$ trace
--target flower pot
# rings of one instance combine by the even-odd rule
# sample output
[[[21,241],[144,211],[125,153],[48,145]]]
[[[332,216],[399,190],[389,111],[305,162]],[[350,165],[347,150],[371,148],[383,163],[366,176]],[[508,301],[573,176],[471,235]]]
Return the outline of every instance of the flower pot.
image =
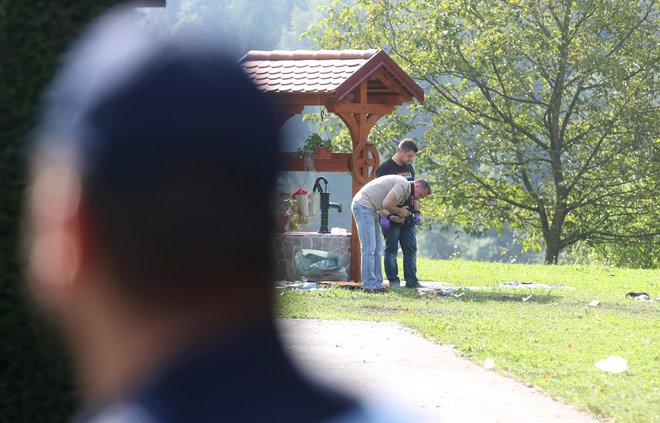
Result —
[[[317,159],[329,159],[331,158],[333,153],[329,150],[325,148],[321,147],[314,154],[314,158]]]

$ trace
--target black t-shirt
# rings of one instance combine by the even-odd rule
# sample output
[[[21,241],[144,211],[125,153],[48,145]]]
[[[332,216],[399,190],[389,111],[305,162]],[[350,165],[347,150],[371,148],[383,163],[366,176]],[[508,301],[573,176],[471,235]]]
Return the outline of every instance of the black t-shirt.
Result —
[[[393,159],[389,159],[381,164],[377,170],[376,174],[378,178],[379,177],[389,175],[397,175],[402,176],[411,182],[414,181],[415,175],[413,166],[410,164],[406,164],[402,166],[398,165]],[[403,203],[397,206],[412,206],[412,202],[410,198]],[[406,222],[406,224],[410,224],[411,220]],[[398,225],[399,223],[393,222],[394,225]]]
[[[378,177],[389,175],[397,175],[402,176],[409,181],[413,182],[415,178],[414,167],[410,164],[406,164],[402,166],[398,165],[393,159],[389,159],[381,164],[377,170],[376,175]]]

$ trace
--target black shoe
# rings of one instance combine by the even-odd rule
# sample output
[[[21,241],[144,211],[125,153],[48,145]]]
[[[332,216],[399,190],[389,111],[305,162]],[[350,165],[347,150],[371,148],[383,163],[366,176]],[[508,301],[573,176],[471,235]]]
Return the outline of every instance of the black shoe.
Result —
[[[406,281],[406,283],[405,287],[408,288],[423,288],[423,284],[422,286],[418,281],[414,282],[410,282]]]

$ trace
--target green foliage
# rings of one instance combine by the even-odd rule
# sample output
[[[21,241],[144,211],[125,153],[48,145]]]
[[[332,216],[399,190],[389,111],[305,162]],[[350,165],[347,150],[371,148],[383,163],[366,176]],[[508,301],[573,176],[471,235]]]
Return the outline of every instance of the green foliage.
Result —
[[[28,132],[34,126],[40,95],[52,76],[59,56],[85,23],[115,1],[76,1],[54,2],[43,1],[29,2],[0,0],[0,49],[3,53],[0,69],[0,331],[2,338],[0,345],[0,421],[16,423],[29,423],[65,421],[72,412],[73,402],[70,372],[60,350],[39,324],[35,324],[25,302],[18,262],[18,237],[19,217],[25,178],[23,156]]]
[[[555,266],[468,262],[463,260],[440,261],[423,259],[418,261],[418,275],[422,281],[444,281],[454,286],[480,288],[466,291],[459,298],[429,295],[402,288],[378,296],[339,288],[312,292],[284,291],[278,298],[278,312],[282,317],[372,320],[398,322],[441,344],[453,344],[463,356],[479,363],[489,356],[495,360],[495,371],[540,387],[548,394],[594,414],[622,422],[657,422],[659,414],[657,400],[660,366],[660,358],[657,348],[660,338],[657,328],[658,303],[637,301],[625,296],[628,291],[646,291],[655,298],[659,295],[660,271],[623,269],[603,266]],[[608,374],[597,369],[593,363],[611,355],[620,356],[628,361],[628,370],[621,374]],[[500,287],[496,284],[512,281],[532,282],[567,286],[575,289],[555,288],[518,289]],[[596,298],[603,303],[598,307],[588,307],[588,303]]]
[[[320,134],[314,133],[310,133],[306,139],[302,147],[297,150],[296,154],[303,155],[308,155],[313,154],[322,148],[332,151],[332,144],[330,140],[321,138]]]
[[[320,107],[319,113],[307,113],[302,117],[302,121],[307,123],[309,128],[317,133],[322,134],[328,139],[331,146],[330,150],[337,152],[352,152],[352,140],[350,135],[344,124],[341,123],[336,115],[329,114],[324,107]]]
[[[358,0],[353,6],[337,0],[324,10],[326,18],[306,33],[322,48],[383,48],[426,89],[426,102],[399,109],[397,117],[374,129],[375,139],[399,138],[415,125],[425,126],[424,148],[418,155],[417,167],[440,187],[425,204],[437,220],[462,227],[471,234],[508,227],[523,237],[524,246],[533,250],[544,245],[547,263],[556,263],[560,250],[588,240],[592,245],[614,244],[623,248],[645,248],[660,237],[660,115],[657,103],[659,55],[657,46],[660,41],[657,25],[660,14],[656,1],[598,0],[557,2],[550,0],[515,0],[500,2],[481,0]]]

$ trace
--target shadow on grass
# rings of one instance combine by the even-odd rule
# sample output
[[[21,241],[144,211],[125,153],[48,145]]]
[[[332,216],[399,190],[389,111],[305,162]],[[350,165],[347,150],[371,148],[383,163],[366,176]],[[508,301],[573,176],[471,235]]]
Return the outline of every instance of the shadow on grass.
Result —
[[[431,291],[419,292],[412,290],[397,289],[387,291],[391,294],[407,298],[434,298],[465,302],[522,302],[544,304],[555,303],[563,298],[558,295],[553,295],[551,290],[546,290],[542,292],[536,288],[533,293],[528,290],[513,293],[494,290],[458,290],[451,294],[444,293],[440,290],[436,291]]]

